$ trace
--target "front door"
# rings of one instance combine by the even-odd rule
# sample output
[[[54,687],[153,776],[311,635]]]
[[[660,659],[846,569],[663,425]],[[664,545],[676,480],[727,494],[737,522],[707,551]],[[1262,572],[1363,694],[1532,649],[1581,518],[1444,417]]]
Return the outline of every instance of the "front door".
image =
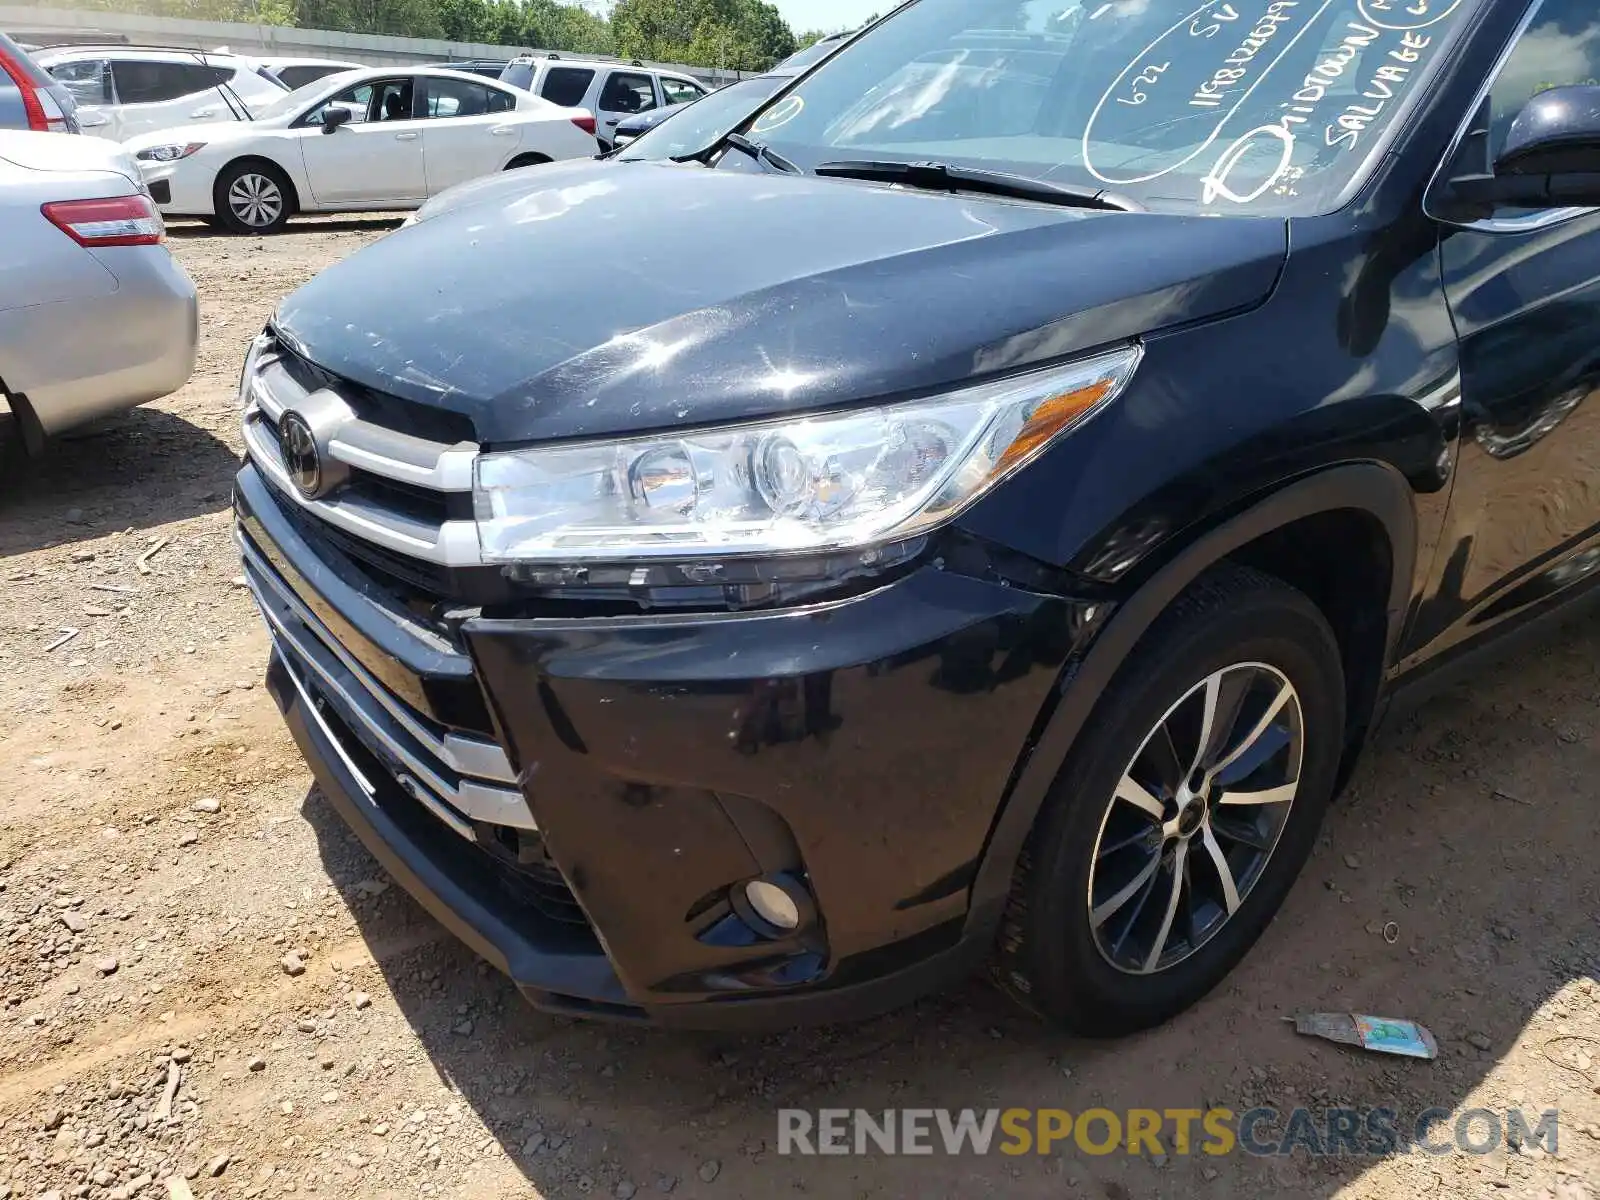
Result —
[[[415,86],[411,76],[365,82],[332,96],[302,119],[299,138],[305,169],[317,208],[380,206],[420,201],[426,197],[424,146],[426,122],[413,116]],[[323,114],[336,106],[352,113],[349,121],[328,134],[323,127]]]
[[[1600,210],[1504,211],[1485,221],[1442,231],[1441,260],[1445,289],[1460,341],[1464,422],[1461,459],[1451,505],[1451,532],[1434,601],[1424,608],[1428,626],[1415,631],[1422,641],[1439,635],[1436,651],[1460,643],[1512,616],[1529,613],[1557,593],[1591,578],[1600,564]],[[1496,78],[1464,151],[1494,161],[1516,116],[1535,92],[1566,82],[1591,82],[1600,77],[1600,48],[1594,0],[1544,0]]]

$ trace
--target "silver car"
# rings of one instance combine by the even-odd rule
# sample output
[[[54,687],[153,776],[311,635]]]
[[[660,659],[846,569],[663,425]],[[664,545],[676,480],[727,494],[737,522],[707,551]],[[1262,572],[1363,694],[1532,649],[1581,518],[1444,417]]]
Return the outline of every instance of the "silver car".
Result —
[[[20,424],[28,450],[38,452],[47,437],[172,392],[186,383],[194,367],[198,336],[197,296],[193,283],[167,250],[162,219],[144,189],[132,158],[120,146],[103,140],[62,134],[0,131],[0,391]]]

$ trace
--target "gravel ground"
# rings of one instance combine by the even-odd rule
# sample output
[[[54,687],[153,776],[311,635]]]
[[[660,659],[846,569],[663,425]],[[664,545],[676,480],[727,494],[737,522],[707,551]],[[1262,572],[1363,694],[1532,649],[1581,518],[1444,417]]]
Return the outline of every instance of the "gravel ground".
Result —
[[[570,1022],[536,1014],[386,880],[317,794],[259,681],[267,642],[236,573],[226,502],[238,452],[234,391],[244,345],[285,291],[393,227],[390,221],[307,222],[267,241],[175,229],[172,247],[201,288],[203,337],[199,370],[185,390],[27,463],[0,417],[0,1166],[0,1197],[450,1196],[971,1197],[1507,1196],[1591,1200],[1600,1195],[1600,832],[1593,781],[1600,773],[1600,628],[1577,625],[1394,728],[1364,764],[1285,911],[1228,985],[1169,1027],[1115,1044],[1076,1042],[1042,1029],[979,981],[867,1024],[761,1038],[674,1034]],[[1561,1110],[1558,1148],[1357,1157],[1148,1156],[779,1157],[776,1109],[838,1107],[1247,1107],[1264,1104]],[[1299,1037],[1280,1018],[1298,1010],[1350,1010],[1418,1018],[1439,1036],[1437,1063],[1382,1058]]]

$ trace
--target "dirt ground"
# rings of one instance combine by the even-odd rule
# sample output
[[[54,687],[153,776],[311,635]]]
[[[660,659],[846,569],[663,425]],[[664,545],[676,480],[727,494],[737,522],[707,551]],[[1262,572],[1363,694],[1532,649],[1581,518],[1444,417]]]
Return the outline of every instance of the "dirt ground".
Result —
[[[0,417],[0,1195],[0,1199],[165,1196],[171,1175],[200,1197],[314,1196],[1059,1197],[1600,1197],[1600,628],[1576,625],[1391,730],[1365,761],[1284,912],[1227,986],[1165,1029],[1110,1045],[1067,1040],[1019,1013],[981,980],[867,1024],[757,1038],[690,1035],[573,1022],[539,1015],[387,881],[315,790],[260,681],[268,643],[238,575],[227,512],[239,444],[234,393],[244,345],[284,292],[393,227],[389,221],[307,222],[266,241],[175,228],[172,246],[202,293],[202,361],[183,391],[28,463]],[[1404,1113],[1481,1108],[1560,1109],[1558,1147],[1362,1157],[1145,1155],[795,1157],[776,1154],[778,1108],[1247,1107],[1390,1106]],[[1362,1053],[1296,1036],[1282,1016],[1301,1010],[1352,1010],[1420,1019],[1439,1037],[1433,1064]],[[307,966],[291,977],[280,960],[298,948]]]

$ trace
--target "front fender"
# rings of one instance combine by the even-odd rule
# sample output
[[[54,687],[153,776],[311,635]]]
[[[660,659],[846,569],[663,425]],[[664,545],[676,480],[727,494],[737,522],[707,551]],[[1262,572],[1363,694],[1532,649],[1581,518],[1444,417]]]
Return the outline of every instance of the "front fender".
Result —
[[[1393,572],[1386,605],[1385,662],[1394,661],[1405,625],[1419,544],[1412,485],[1397,469],[1384,463],[1366,462],[1333,466],[1288,484],[1192,540],[1166,562],[1108,618],[1086,651],[1064,666],[1054,708],[1025,757],[993,825],[972,890],[968,931],[989,935],[1001,917],[1020,852],[1053,783],[1098,700],[1147,630],[1178,596],[1205,571],[1256,539],[1309,516],[1352,508],[1376,519],[1387,533],[1393,556]]]

